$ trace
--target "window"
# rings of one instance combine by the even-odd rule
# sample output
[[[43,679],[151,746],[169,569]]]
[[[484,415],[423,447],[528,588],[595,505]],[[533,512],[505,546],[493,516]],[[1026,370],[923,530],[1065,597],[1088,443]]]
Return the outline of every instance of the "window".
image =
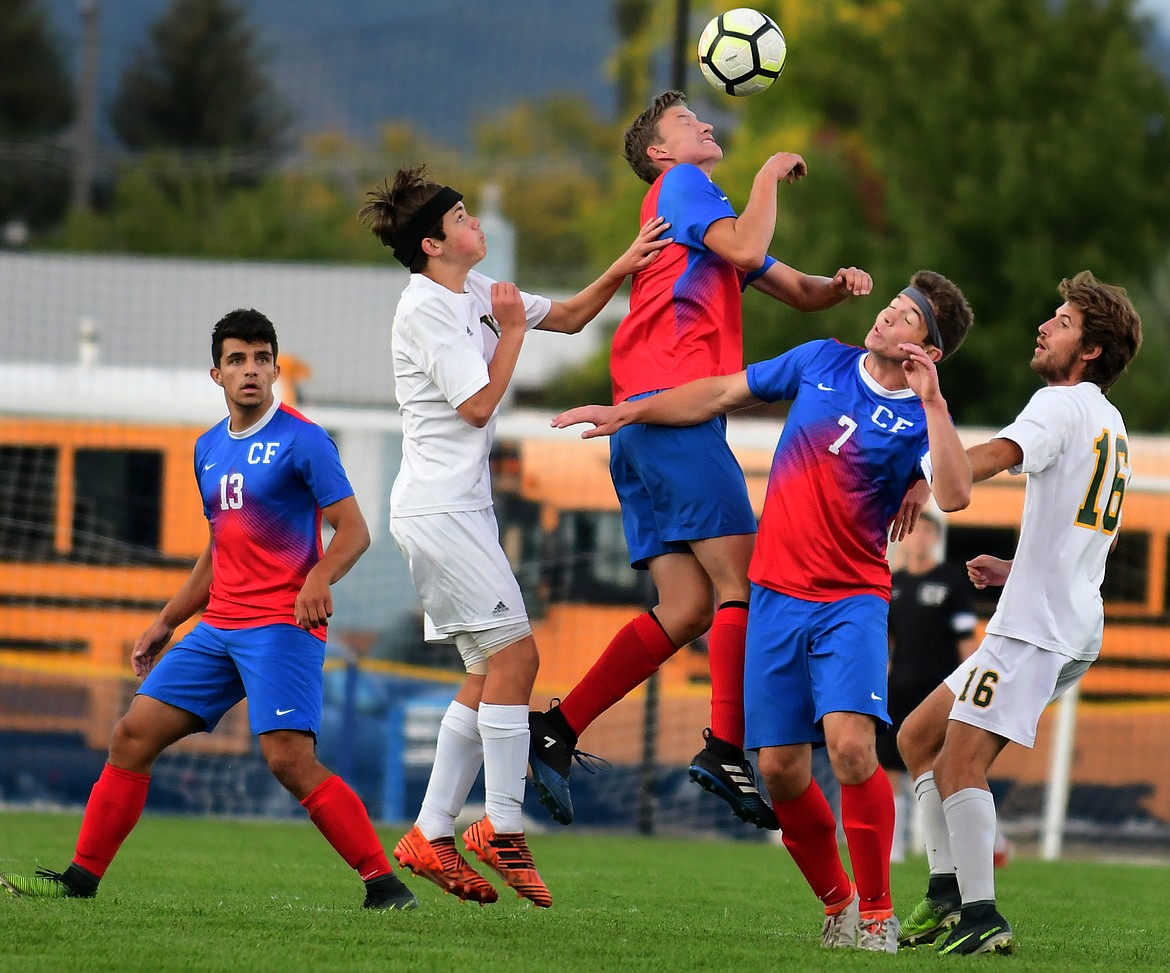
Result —
[[[57,485],[58,451],[50,447],[0,446],[0,556],[6,559],[20,561],[38,561],[51,559],[54,551],[55,498]]]
[[[1117,546],[1109,556],[1106,567],[1106,573],[1102,588],[1102,595],[1108,612],[1109,604],[1120,603],[1145,606],[1147,598],[1147,585],[1151,538],[1149,533],[1144,531],[1125,531],[1124,524],[1117,538]]]
[[[161,522],[163,457],[160,452],[140,450],[80,449],[75,454],[75,485],[73,519],[73,558],[90,563],[119,563],[141,558],[143,554],[157,553],[160,544]]]
[[[557,601],[639,605],[654,603],[648,573],[630,568],[620,512],[567,510],[560,513],[554,540],[554,555],[547,567],[552,599]]]
[[[1017,530],[1013,527],[969,526],[950,524],[947,529],[946,546],[946,561],[961,565],[980,554],[987,554],[1006,559],[1013,559],[1018,539]],[[989,587],[982,590],[972,589],[977,611],[984,617],[994,612],[1002,587]]]

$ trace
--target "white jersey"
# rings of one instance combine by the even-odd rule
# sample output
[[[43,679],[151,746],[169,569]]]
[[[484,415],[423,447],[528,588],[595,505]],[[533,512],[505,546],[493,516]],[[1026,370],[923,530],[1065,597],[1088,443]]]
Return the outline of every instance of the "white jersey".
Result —
[[[494,433],[495,416],[482,428],[476,428],[459,416],[456,408],[489,383],[488,366],[498,342],[495,323],[491,316],[491,279],[472,270],[468,275],[465,293],[456,294],[422,274],[412,274],[397,306],[391,331],[396,397],[403,420],[403,460],[391,492],[392,516],[413,516],[431,513],[484,509],[492,504],[488,459]],[[551,309],[551,300],[521,292],[529,330],[541,322]]]
[[[1024,461],[1010,473],[1028,473],[1020,535],[1013,566],[986,632],[1020,640],[1074,659],[1093,661],[1100,652],[1104,618],[1101,590],[1109,549],[1120,526],[1122,499],[1132,471],[1124,419],[1095,384],[1085,382],[1075,385],[1039,389],[1016,419],[996,436],[1019,444]]]

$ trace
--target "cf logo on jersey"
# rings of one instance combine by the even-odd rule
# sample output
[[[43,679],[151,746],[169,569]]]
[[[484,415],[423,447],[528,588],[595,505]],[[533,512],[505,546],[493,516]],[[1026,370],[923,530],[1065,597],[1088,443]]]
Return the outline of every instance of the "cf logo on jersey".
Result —
[[[911,428],[916,424],[905,419],[898,417],[887,407],[879,404],[871,416],[871,421],[876,425],[891,432],[895,433],[907,428]]]
[[[263,464],[269,464],[280,445],[279,441],[267,443],[255,442],[250,446],[247,458],[247,462],[252,465]]]

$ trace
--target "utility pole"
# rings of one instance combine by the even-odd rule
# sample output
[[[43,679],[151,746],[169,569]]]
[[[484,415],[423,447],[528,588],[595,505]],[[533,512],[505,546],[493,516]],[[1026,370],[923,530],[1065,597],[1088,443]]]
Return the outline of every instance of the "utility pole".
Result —
[[[75,153],[72,186],[72,205],[75,212],[88,213],[91,208],[91,191],[95,169],[98,55],[99,42],[98,27],[99,13],[97,0],[81,0],[80,11],[82,24],[81,45],[81,60],[78,78],[78,103],[79,109],[74,148]]]
[[[672,79],[671,86],[673,90],[686,91],[687,69],[691,53],[691,39],[689,33],[689,0],[676,0],[675,11],[675,32],[672,65]]]

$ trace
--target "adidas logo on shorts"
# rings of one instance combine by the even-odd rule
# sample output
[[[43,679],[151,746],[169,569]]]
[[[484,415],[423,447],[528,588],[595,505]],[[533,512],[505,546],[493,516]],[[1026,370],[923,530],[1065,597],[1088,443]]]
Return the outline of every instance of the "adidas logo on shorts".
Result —
[[[508,607],[501,599],[492,611],[493,616],[501,615],[509,611]]]

